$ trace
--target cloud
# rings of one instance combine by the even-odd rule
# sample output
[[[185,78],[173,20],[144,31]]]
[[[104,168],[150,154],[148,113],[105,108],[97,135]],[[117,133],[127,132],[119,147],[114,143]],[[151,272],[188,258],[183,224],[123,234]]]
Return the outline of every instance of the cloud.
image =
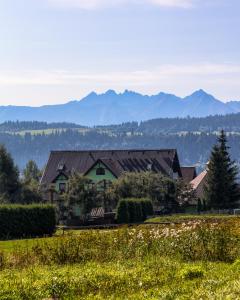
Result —
[[[182,64],[174,65],[162,65],[149,69],[133,71],[113,72],[114,71],[104,72],[100,72],[98,71],[89,73],[87,72],[75,72],[66,70],[50,71],[44,71],[40,70],[36,71],[6,72],[4,72],[4,75],[0,75],[0,85],[74,85],[80,82],[82,84],[87,83],[91,83],[92,85],[100,83],[117,83],[123,86],[126,84],[141,84],[145,85],[150,83],[154,84],[160,81],[171,81],[178,78],[186,78],[191,77],[200,78],[208,80],[211,78],[213,79],[229,77],[236,78],[239,84],[240,76],[240,65],[232,64],[217,64],[201,63],[197,64],[181,65]]]
[[[192,7],[194,3],[197,0],[47,0],[52,4],[64,7],[76,7],[82,9],[91,10],[101,8],[109,7],[118,5],[131,4],[137,5],[146,4],[165,7],[170,7],[187,8]]]
[[[191,0],[149,0],[145,2],[147,2],[160,6],[170,7],[174,7],[187,8],[192,7],[194,3],[193,2],[195,1]]]
[[[5,72],[0,75],[0,96],[4,99],[11,101],[17,98],[20,90],[22,97],[26,96],[21,103],[26,105],[26,98],[30,99],[34,99],[34,104],[30,101],[31,105],[39,105],[53,103],[63,103],[70,99],[80,99],[93,90],[99,93],[103,92],[111,88],[121,92],[126,89],[134,90],[146,94],[155,94],[162,91],[184,96],[195,90],[202,88],[215,95],[219,99],[223,100],[236,99],[240,99],[240,65],[226,64],[215,64],[204,63],[200,64],[178,65],[162,65],[152,68],[143,70],[131,71],[127,70],[122,72],[108,71],[102,72],[98,71],[92,72],[75,72],[66,70],[52,71],[33,71]]]
[[[45,71],[41,70],[29,71],[25,70],[13,71],[5,71],[0,73],[0,94],[1,104],[32,105],[54,104],[64,103],[71,99],[80,99],[93,90],[99,94],[109,89],[113,89],[118,92],[122,92],[126,89],[133,90],[145,94],[156,94],[161,91],[175,94],[181,96],[189,95],[193,91],[202,88],[215,96],[219,99],[224,101],[229,100],[240,100],[240,64],[220,63],[218,64],[206,63],[191,64],[161,65],[140,70],[126,70],[121,72],[113,71],[102,71],[97,70],[92,72],[86,71],[81,72],[66,70],[53,70]]]

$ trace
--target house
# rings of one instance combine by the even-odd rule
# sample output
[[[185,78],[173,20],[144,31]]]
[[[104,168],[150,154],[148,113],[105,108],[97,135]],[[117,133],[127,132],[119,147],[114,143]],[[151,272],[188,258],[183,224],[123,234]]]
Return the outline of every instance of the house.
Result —
[[[197,177],[193,179],[190,183],[191,184],[193,189],[195,190],[197,198],[202,199],[204,198],[204,188],[206,184],[207,180],[207,170],[202,171]]]
[[[181,169],[182,177],[185,183],[189,183],[197,177],[197,174],[195,166],[181,166]]]
[[[63,193],[68,190],[68,180],[72,175],[77,173],[82,175],[91,180],[92,183],[96,185],[99,191],[106,188],[109,184],[125,173],[130,172],[143,172],[150,171],[162,174],[174,179],[182,178],[182,173],[176,149],[163,149],[149,150],[143,149],[141,150],[100,150],[78,151],[51,151],[45,170],[41,179],[41,187],[44,199],[57,204],[59,221],[69,224],[78,224],[85,220],[85,216],[82,212],[83,208],[81,205],[76,203],[69,206],[60,196]],[[92,219],[99,217],[99,210],[102,214],[102,209],[93,209],[90,214]],[[107,212],[104,216],[111,212],[112,208],[108,207],[103,208]]]
[[[163,174],[175,179],[182,176],[182,173],[176,149],[166,149],[148,150],[142,149],[144,150],[101,150],[79,151],[52,151],[51,153],[41,180],[41,186],[51,187],[46,200],[54,200],[53,197],[52,191],[63,192],[67,189],[67,183],[70,176],[75,173],[81,174],[92,180],[94,183],[103,182],[112,182],[126,172],[140,172],[151,171]]]

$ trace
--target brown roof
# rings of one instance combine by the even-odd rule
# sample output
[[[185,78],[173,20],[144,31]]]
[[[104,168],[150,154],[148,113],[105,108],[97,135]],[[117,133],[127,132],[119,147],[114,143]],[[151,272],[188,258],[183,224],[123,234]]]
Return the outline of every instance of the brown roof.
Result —
[[[95,151],[97,150],[89,151],[51,151],[49,159],[41,181],[42,184],[48,184],[53,182],[60,172],[64,170],[64,173],[70,176],[73,172],[77,172],[84,175],[99,159],[118,177],[125,172],[140,172],[149,170],[149,166],[151,166],[153,171],[168,175],[172,172],[178,172],[179,176],[181,176],[181,170],[178,158],[177,151],[174,149],[167,149],[147,150],[105,150]]]
[[[207,174],[207,172],[205,169],[203,172],[198,175],[195,179],[191,181],[191,186],[192,184],[193,189],[197,189],[199,186],[206,178],[205,178]]]
[[[197,174],[196,172],[196,168],[193,166],[188,167],[184,166],[185,167],[181,167],[182,176],[184,181],[188,183],[190,183],[195,177],[196,179]]]

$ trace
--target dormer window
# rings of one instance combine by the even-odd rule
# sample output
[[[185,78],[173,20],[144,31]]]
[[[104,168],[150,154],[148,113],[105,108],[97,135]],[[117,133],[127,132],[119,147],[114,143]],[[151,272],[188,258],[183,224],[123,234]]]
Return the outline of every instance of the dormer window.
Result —
[[[57,169],[58,172],[64,171],[65,169],[65,164],[63,163],[59,163]]]
[[[101,167],[100,167],[96,169],[96,175],[105,175],[105,169]]]

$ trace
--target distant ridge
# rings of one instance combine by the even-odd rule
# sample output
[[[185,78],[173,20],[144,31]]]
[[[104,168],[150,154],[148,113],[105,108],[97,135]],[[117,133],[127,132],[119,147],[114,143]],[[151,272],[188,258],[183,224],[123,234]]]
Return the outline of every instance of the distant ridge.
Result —
[[[214,97],[201,89],[184,98],[179,97],[174,95],[161,92],[158,94],[150,96],[126,90],[124,93],[117,93],[113,90],[109,90],[101,95],[93,92],[80,100],[71,101],[65,104],[53,105],[48,105],[39,107],[19,106],[0,106],[0,122],[11,121],[29,121],[52,122],[68,122],[80,124],[87,126],[115,124],[132,121],[143,121],[156,118],[193,117],[203,117],[213,115],[223,115],[240,112],[240,101],[233,101],[224,103]]]

